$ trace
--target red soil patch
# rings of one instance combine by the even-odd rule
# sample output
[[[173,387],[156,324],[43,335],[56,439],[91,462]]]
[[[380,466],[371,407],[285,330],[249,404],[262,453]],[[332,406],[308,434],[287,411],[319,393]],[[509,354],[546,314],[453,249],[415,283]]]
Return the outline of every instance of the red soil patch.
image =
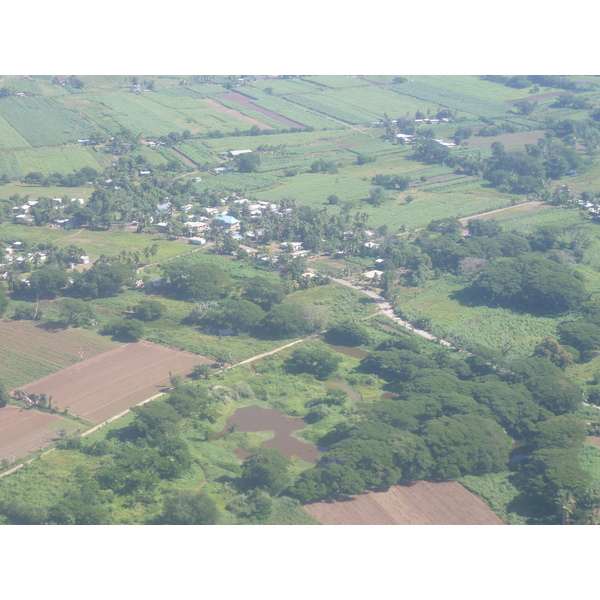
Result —
[[[261,107],[253,103],[251,99],[245,95],[234,92],[230,92],[227,94],[223,94],[222,97],[227,100],[234,102],[252,110],[265,115],[272,119],[290,127],[302,129],[306,127],[302,125]]]
[[[169,385],[170,373],[184,375],[189,373],[197,363],[212,363],[206,357],[161,346],[145,341],[129,344],[82,362],[25,386],[28,393],[45,393],[53,398],[53,405],[61,409],[68,407],[70,412],[95,423],[101,422],[159,393]]]
[[[319,502],[303,506],[309,513],[326,525],[501,525],[505,523],[492,512],[486,504],[457,482],[433,482],[419,481],[410,485],[396,485],[386,492],[376,492],[352,497],[346,501]]]
[[[273,129],[273,127],[259,121],[243,114],[238,111],[224,106],[218,102],[212,99],[200,99],[200,101],[211,107],[243,121],[251,125],[255,125],[261,129]]]
[[[59,416],[34,410],[28,410],[10,405],[0,409],[0,460],[18,458],[40,450],[40,444],[46,445],[50,442],[58,439],[57,433],[48,429],[51,425],[64,420]]]
[[[586,442],[595,446],[599,449],[600,449],[600,436],[587,436],[586,438]]]

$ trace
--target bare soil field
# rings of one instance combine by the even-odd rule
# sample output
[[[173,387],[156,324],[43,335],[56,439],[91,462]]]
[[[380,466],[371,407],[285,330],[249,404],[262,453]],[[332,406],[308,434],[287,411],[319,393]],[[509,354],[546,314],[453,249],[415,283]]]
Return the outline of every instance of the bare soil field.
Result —
[[[40,450],[41,445],[45,445],[59,438],[57,431],[63,427],[59,425],[62,421],[65,425],[64,429],[68,430],[72,422],[68,422],[60,416],[33,410],[28,410],[10,405],[0,409],[0,460],[5,459],[11,461],[15,458],[19,458]]]
[[[492,512],[486,504],[457,482],[433,482],[419,481],[413,484],[392,486],[387,492],[373,492],[364,495],[354,496],[349,500],[313,503],[303,506],[311,515],[327,525],[501,525],[505,523]]]
[[[0,321],[0,375],[6,382],[8,388],[13,389],[81,361],[119,347],[120,344],[89,330],[79,329],[49,329],[43,325],[32,321]]]
[[[172,349],[144,341],[126,345],[79,363],[32,383],[25,388],[28,393],[43,393],[53,397],[53,405],[60,409],[68,408],[71,413],[95,423],[103,421],[160,392],[169,385],[170,374],[188,375],[196,364],[213,362],[205,357],[191,353]]]
[[[270,118],[288,126],[301,129],[306,127],[269,110],[261,107],[253,103],[251,99],[244,95],[234,92],[230,92],[221,96],[225,99],[239,104],[264,115],[270,117]]]
[[[273,129],[273,127],[259,121],[243,114],[233,109],[226,107],[218,102],[212,99],[205,98],[199,100],[211,107],[243,121],[251,125],[255,125],[261,129]]]

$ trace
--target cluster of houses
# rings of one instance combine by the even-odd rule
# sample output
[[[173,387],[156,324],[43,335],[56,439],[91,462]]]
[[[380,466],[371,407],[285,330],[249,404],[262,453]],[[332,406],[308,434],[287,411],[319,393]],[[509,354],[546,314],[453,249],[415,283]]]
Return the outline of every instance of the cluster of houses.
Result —
[[[578,203],[582,209],[586,209],[587,211],[593,215],[600,215],[600,204],[587,201],[587,202],[579,198]]]
[[[26,223],[35,221],[29,213],[30,209],[38,205],[40,200],[29,200],[28,202],[20,206],[13,206],[13,221],[17,223]],[[57,210],[64,206],[62,198],[52,198],[55,204],[54,208]],[[53,224],[63,225],[69,221],[69,219],[54,219]],[[81,206],[86,201],[82,198],[71,198],[69,202],[78,202]]]
[[[4,248],[4,253],[0,255],[0,259],[3,261],[0,265],[0,269],[7,267],[9,263],[36,262],[44,262],[47,258],[47,254],[38,251],[30,252],[24,252],[23,247],[23,242],[19,241],[15,241],[9,246]],[[0,275],[0,279],[7,279],[7,273],[5,272]]]
[[[15,241],[2,250],[0,245],[0,272],[0,280],[7,280],[9,276],[9,271],[5,268],[12,264],[29,263],[36,267],[47,260],[48,256],[46,252],[41,251],[37,248],[32,250],[25,251],[23,241]],[[77,263],[73,262],[69,263],[69,268],[73,268],[78,264],[88,264],[90,260],[89,256],[80,256]],[[24,283],[28,283],[28,279],[23,279]]]
[[[397,139],[401,139],[405,143],[412,143],[414,136],[412,135],[399,133],[395,135]],[[434,139],[434,141],[445,147],[454,147],[457,145],[452,142],[447,142],[442,139]]]

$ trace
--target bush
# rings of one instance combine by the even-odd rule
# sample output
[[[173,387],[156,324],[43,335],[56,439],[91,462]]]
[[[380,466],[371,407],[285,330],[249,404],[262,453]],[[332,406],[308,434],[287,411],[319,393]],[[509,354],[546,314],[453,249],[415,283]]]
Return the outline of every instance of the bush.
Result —
[[[334,372],[342,361],[340,356],[326,347],[321,345],[307,345],[296,348],[288,362],[289,366],[293,371],[313,374],[318,379],[325,379]]]

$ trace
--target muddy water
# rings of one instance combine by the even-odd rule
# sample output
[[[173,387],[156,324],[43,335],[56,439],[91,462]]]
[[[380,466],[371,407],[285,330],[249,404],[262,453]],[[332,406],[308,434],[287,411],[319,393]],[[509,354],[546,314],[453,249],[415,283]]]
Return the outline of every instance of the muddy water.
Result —
[[[273,409],[266,409],[254,406],[239,409],[227,420],[227,430],[235,422],[237,431],[246,432],[275,431],[275,438],[262,442],[262,446],[277,449],[288,458],[296,456],[309,463],[315,463],[320,453],[315,445],[301,441],[290,434],[306,427],[306,423],[300,418],[288,417]],[[248,456],[241,447],[234,452],[240,459]]]
[[[340,346],[328,344],[329,348],[339,353],[361,360],[368,356],[368,353],[362,350],[355,347],[344,346]]]

